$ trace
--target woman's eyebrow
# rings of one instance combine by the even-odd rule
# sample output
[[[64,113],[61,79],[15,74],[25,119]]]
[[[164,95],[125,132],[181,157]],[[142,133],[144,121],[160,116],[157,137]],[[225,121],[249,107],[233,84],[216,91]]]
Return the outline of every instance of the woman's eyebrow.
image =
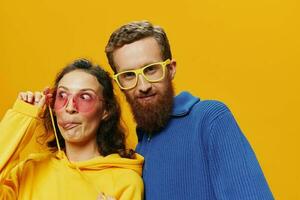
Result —
[[[93,89],[91,88],[84,88],[79,90],[80,91],[91,91],[95,93],[97,92]],[[71,90],[67,87],[63,86],[59,86],[58,88],[61,88],[68,91]]]
[[[80,89],[80,91],[91,91],[95,93],[97,92],[93,89],[89,88],[82,88],[84,89]]]
[[[66,90],[70,90],[66,87],[64,86],[60,86],[57,88],[62,88]]]

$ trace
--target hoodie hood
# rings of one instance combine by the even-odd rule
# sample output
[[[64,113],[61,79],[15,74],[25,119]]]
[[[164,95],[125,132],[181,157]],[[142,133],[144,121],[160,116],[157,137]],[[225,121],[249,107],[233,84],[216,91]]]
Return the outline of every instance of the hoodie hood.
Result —
[[[135,171],[135,172],[141,176],[142,174],[142,168],[144,159],[141,155],[137,154],[135,159],[122,158],[119,154],[111,154],[107,156],[104,157],[100,156],[85,161],[73,162],[69,161],[64,151],[59,150],[56,154],[56,157],[57,161],[63,162],[66,166],[78,172],[84,181],[88,184],[99,194],[102,192],[93,182],[86,174],[85,172],[94,171],[100,171],[102,170],[115,168],[122,169],[127,169]]]
[[[104,157],[100,156],[85,161],[73,162],[69,161],[67,157],[63,151],[60,151],[56,153],[56,155],[57,159],[62,160],[65,164],[71,168],[76,169],[82,172],[84,171],[101,170],[109,168],[120,168],[133,170],[139,174],[140,176],[142,173],[142,168],[144,160],[144,159],[141,155],[137,154],[136,153],[136,158],[132,159],[127,158],[123,158],[118,154],[111,154],[107,156]]]

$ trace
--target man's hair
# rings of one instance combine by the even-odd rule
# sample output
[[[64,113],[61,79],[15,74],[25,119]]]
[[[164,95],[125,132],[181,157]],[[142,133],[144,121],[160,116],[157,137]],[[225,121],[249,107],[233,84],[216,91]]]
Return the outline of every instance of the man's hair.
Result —
[[[135,21],[124,25],[119,28],[112,33],[106,46],[105,51],[108,61],[112,69],[115,73],[117,72],[116,67],[113,60],[113,54],[115,50],[123,46],[148,37],[153,37],[158,43],[161,49],[161,54],[163,59],[172,59],[172,56],[169,43],[167,36],[165,32],[162,28],[158,26],[154,26],[148,21]]]

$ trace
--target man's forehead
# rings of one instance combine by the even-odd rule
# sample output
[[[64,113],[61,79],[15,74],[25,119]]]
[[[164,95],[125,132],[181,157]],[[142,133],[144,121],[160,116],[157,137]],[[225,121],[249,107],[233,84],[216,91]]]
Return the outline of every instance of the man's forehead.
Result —
[[[154,38],[144,38],[146,39],[139,40],[135,42],[128,44],[125,45],[116,50],[113,54],[115,65],[116,65],[117,71],[121,71],[140,68],[146,65],[156,62],[162,61],[161,51],[160,47]]]

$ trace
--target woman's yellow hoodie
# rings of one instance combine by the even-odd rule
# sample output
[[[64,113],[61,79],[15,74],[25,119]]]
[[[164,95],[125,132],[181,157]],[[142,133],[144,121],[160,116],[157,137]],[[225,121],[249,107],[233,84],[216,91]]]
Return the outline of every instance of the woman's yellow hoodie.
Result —
[[[95,200],[100,192],[113,196],[119,200],[138,200],[143,199],[143,184],[141,176],[143,157],[137,154],[137,159],[130,159],[122,158],[117,154],[112,154],[105,157],[97,157],[90,160],[78,162],[70,162],[63,151],[58,151],[55,153],[46,152],[42,153],[32,154],[22,161],[20,161],[19,156],[33,136],[42,130],[42,120],[38,117],[39,109],[18,99],[12,109],[8,110],[0,124],[0,200],[10,199],[33,200],[61,200]]]

